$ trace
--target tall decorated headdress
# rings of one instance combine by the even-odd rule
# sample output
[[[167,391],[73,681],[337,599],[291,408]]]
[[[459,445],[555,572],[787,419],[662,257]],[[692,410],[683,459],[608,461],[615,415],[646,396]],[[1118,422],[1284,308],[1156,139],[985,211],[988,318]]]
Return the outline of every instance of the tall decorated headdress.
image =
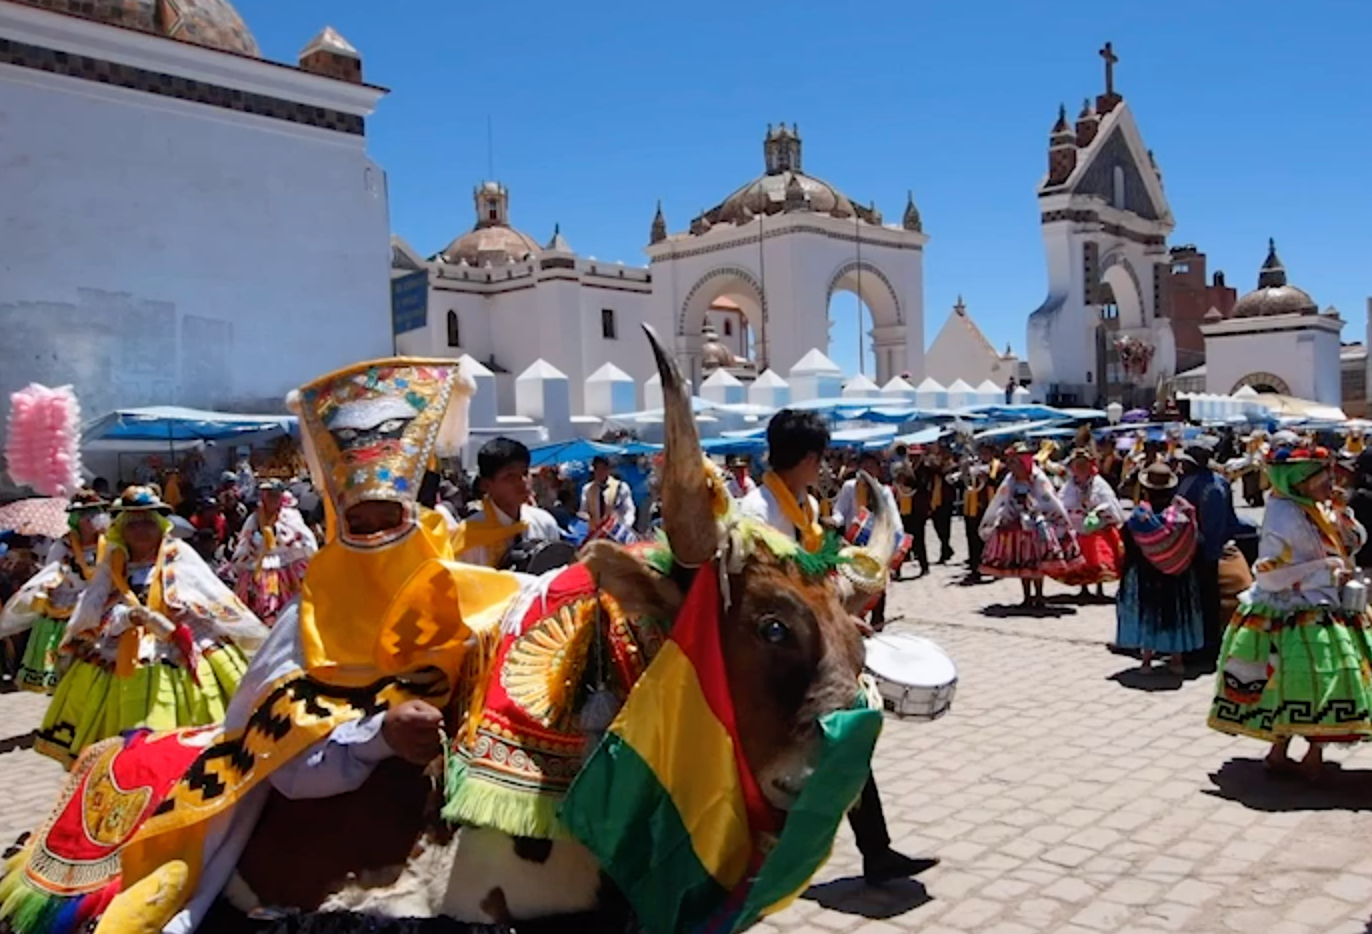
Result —
[[[330,512],[328,538],[344,535],[336,520],[349,508],[367,500],[400,502],[414,518],[421,480],[433,456],[454,456],[466,441],[469,403],[476,387],[470,375],[461,372],[456,360],[392,358],[356,364],[322,377],[291,393],[286,403],[300,418],[302,446],[316,487],[325,493]],[[363,544],[384,544],[370,539]]]

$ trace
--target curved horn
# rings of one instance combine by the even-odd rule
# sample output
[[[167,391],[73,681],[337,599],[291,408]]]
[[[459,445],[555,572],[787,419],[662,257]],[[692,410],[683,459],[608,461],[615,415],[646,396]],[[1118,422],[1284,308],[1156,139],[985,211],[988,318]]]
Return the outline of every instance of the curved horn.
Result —
[[[651,347],[661,380],[664,410],[664,453],[660,481],[663,525],[676,562],[685,567],[699,567],[712,559],[718,549],[719,531],[710,505],[711,500],[703,454],[686,383],[674,359],[662,346],[653,327],[642,324]]]
[[[858,482],[866,484],[868,492],[867,498],[868,508],[874,519],[874,525],[866,549],[884,566],[888,564],[896,549],[901,529],[898,512],[890,507],[886,492],[878,481],[864,471],[858,471]]]

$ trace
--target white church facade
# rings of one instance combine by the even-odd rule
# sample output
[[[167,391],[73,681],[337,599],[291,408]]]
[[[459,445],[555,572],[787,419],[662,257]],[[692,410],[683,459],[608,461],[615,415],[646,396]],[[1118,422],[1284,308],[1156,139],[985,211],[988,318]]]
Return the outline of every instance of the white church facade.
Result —
[[[1090,405],[1118,400],[1128,405],[1149,404],[1157,388],[1176,373],[1176,346],[1166,304],[1171,263],[1166,239],[1175,225],[1151,151],[1146,148],[1127,102],[1115,91],[1113,77],[1114,53],[1109,43],[1100,51],[1106,63],[1106,90],[1093,101],[1086,100],[1074,126],[1063,107],[1051,132],[1047,171],[1038,188],[1040,219],[1048,267],[1048,295],[1028,319],[1026,348],[1035,400],[1071,405]]]
[[[476,225],[429,259],[397,237],[392,240],[393,278],[428,277],[427,311],[422,320],[396,334],[397,348],[404,353],[476,358],[496,374],[500,412],[513,411],[515,378],[540,359],[568,377],[576,412],[584,408],[584,380],[607,362],[642,383],[654,370],[637,331],[646,322],[669,340],[695,386],[701,386],[723,344],[754,373],[786,372],[812,349],[827,353],[830,346],[830,301],[837,291],[855,292],[870,311],[874,374],[879,385],[902,376],[917,384],[924,376],[923,249],[928,239],[911,198],[899,224],[886,224],[874,205],[862,206],[829,184],[802,171],[802,142],[797,128],[781,125],[764,136],[764,173],[691,221],[686,230],[671,234],[660,206],[651,225],[647,267],[605,262],[576,254],[558,230],[544,245],[511,225],[509,192],[500,184],[486,181],[475,190]]]
[[[227,0],[0,0],[0,131],[5,147],[0,222],[0,399],[31,382],[74,385],[87,418],[121,407],[176,404],[235,411],[282,411],[284,394],[307,379],[349,362],[390,352],[386,176],[367,154],[366,122],[386,92],[363,82],[360,54],[332,29],[320,33],[291,65],[266,61],[244,23]]]

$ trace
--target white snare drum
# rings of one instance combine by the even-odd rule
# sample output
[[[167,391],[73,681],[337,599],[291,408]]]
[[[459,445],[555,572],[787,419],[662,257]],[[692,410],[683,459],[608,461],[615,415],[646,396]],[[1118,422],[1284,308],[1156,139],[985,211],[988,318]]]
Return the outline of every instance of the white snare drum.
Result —
[[[956,689],[957,677],[956,667],[951,658],[930,640],[906,633],[881,633],[866,640],[865,668],[876,681],[886,709],[900,716],[929,720],[937,719],[949,711]]]

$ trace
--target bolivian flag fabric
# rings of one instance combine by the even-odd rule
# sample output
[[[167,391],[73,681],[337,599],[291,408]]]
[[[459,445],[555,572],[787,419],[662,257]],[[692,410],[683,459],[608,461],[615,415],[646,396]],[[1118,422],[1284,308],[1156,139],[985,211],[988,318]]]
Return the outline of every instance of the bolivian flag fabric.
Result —
[[[793,807],[783,815],[769,806],[748,766],[740,744],[720,646],[720,598],[717,568],[708,565],[698,572],[666,643],[632,690],[621,711],[569,791],[560,816],[565,826],[592,852],[629,901],[648,934],[732,934],[795,899],[827,858],[839,823],[862,790],[881,723],[881,712],[869,708],[855,680],[855,708],[822,717],[816,768]]]

